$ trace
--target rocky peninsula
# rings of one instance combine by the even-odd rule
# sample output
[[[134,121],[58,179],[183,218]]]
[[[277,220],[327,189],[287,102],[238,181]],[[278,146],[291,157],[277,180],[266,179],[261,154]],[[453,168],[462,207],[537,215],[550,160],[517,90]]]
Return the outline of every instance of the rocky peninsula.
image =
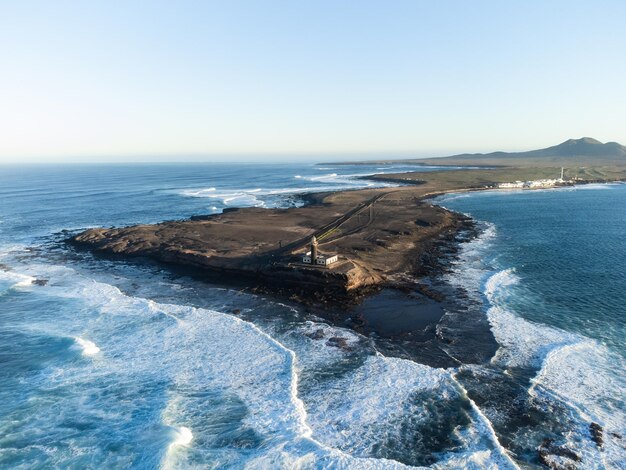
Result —
[[[308,194],[305,206],[285,209],[243,208],[226,209],[223,213],[149,225],[139,225],[121,228],[91,228],[71,238],[70,242],[76,246],[111,256],[145,258],[169,264],[198,269],[209,279],[224,284],[243,284],[252,289],[278,294],[302,303],[357,302],[366,294],[387,287],[398,288],[415,283],[415,279],[437,266],[439,248],[453,240],[459,229],[471,227],[471,221],[466,217],[429,203],[428,198],[441,193],[485,189],[506,181],[543,177],[557,172],[559,168],[544,167],[540,168],[503,168],[404,173],[369,177],[400,185],[396,187]],[[338,262],[328,266],[307,265],[301,261],[313,236],[317,238],[321,254],[338,254]],[[607,177],[606,181],[623,178],[622,171]],[[596,170],[593,181],[599,181]]]
[[[307,196],[307,204],[303,207],[284,209],[243,208],[227,210],[220,214],[194,217],[190,220],[172,221],[151,225],[140,225],[122,228],[98,228],[90,229],[72,238],[72,244],[104,254],[125,257],[142,257],[170,264],[201,269],[208,278],[224,283],[244,282],[253,288],[285,295],[296,301],[322,303],[329,301],[356,301],[364,294],[383,287],[398,287],[407,282],[408,277],[422,272],[433,263],[438,244],[454,235],[459,228],[469,223],[466,217],[427,203],[423,199],[427,191],[419,185],[398,187],[313,194]],[[301,259],[314,235],[318,239],[320,253],[338,254],[338,261],[326,267],[303,264]]]

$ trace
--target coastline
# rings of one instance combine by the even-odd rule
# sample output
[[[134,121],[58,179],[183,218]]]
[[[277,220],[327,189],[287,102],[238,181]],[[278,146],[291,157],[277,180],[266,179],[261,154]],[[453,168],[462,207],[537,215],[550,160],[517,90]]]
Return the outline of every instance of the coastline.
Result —
[[[436,367],[451,367],[463,363],[482,363],[495,353],[496,343],[480,312],[482,306],[469,303],[466,295],[438,282],[463,243],[479,236],[479,231],[471,218],[434,204],[433,198],[446,194],[499,189],[488,187],[445,187],[437,182],[417,180],[417,184],[371,190],[351,190],[303,194],[304,207],[285,209],[232,208],[220,214],[192,217],[188,220],[116,229],[90,229],[66,241],[74,247],[115,259],[149,261],[209,282],[298,304],[309,312],[339,326],[347,327],[374,339],[384,354],[409,358]],[[298,257],[312,233],[320,234],[319,226],[332,235],[322,239],[324,250],[337,249],[348,258],[332,269],[311,268],[298,263]],[[298,223],[302,224],[279,250],[272,246],[264,251],[245,251],[250,240],[259,241],[258,228],[261,224],[293,228]],[[444,311],[472,311],[463,327],[436,330],[444,315]],[[463,330],[469,328],[477,339],[477,351],[457,346]],[[215,255],[215,244],[228,239],[231,257]],[[277,229],[263,235],[270,238],[285,235],[284,231]],[[389,219],[402,225],[390,228]],[[387,181],[404,182],[385,175]],[[233,245],[233,234],[242,238]],[[382,177],[374,175],[366,178],[376,181]],[[400,315],[382,314],[384,312],[404,312]],[[435,176],[448,177],[449,172],[442,172]],[[407,173],[398,177],[406,181]],[[415,178],[426,174],[410,174]],[[188,238],[195,233],[195,241]],[[447,350],[456,348],[450,355]]]
[[[458,366],[458,361],[450,357],[441,346],[452,341],[438,336],[435,327],[444,314],[455,302],[455,295],[434,288],[432,280],[443,272],[442,258],[458,250],[458,233],[474,233],[474,225],[468,217],[425,202],[425,197],[399,187],[371,190],[354,190],[303,194],[304,207],[291,209],[231,209],[223,214],[191,217],[189,220],[111,230],[91,229],[67,240],[73,247],[116,260],[154,263],[208,282],[286,301],[337,326],[347,327],[374,339],[386,355],[409,358],[437,367]],[[184,244],[174,248],[158,244],[143,245],[155,232],[147,234],[141,229],[164,231],[173,230],[176,237],[181,237],[199,229],[204,224],[219,223],[223,228],[243,219],[258,219],[263,213],[281,219],[283,225],[293,224],[292,214],[300,214],[307,211],[338,214],[336,207],[351,209],[355,202],[362,204],[375,198],[374,207],[365,205],[359,213],[340,224],[340,233],[322,240],[323,250],[354,248],[342,267],[330,269],[309,268],[294,263],[294,252],[286,255],[288,262],[277,261],[276,250],[260,254],[249,253],[229,259],[200,256]],[[403,310],[403,315],[384,319],[380,310]],[[304,237],[298,237],[294,246],[303,238],[308,239],[311,226]],[[258,224],[254,224],[249,231],[255,231]],[[306,220],[317,219],[307,214]],[[319,221],[326,222],[320,215]]]
[[[225,285],[234,280],[247,279],[251,290],[279,295],[303,304],[320,305],[334,303],[348,305],[357,303],[364,297],[383,288],[406,288],[406,277],[420,275],[431,269],[436,263],[438,244],[449,242],[459,230],[467,228],[471,223],[467,217],[424,202],[431,194],[424,195],[402,194],[402,200],[411,199],[423,218],[415,220],[412,213],[401,222],[415,225],[414,233],[386,228],[386,239],[376,230],[368,231],[369,220],[360,227],[351,227],[355,219],[372,218],[373,204],[378,209],[384,198],[396,197],[404,189],[400,187],[391,189],[355,190],[303,194],[304,207],[289,209],[277,209],[233,208],[216,215],[193,216],[188,220],[114,229],[89,229],[67,240],[73,246],[116,258],[146,258],[170,265],[203,269],[208,278],[218,276]],[[237,242],[227,255],[236,256],[217,256],[213,253],[200,253],[185,239],[174,248],[169,240],[147,240],[169,230],[177,238],[181,238],[209,223],[221,229],[244,219],[256,221],[248,230],[256,232],[260,217],[268,213],[274,222],[283,225],[293,224],[292,214],[309,210],[314,212],[305,215],[311,220],[328,222],[325,212],[331,212],[334,217],[348,206],[330,200],[358,194],[356,210],[349,201],[350,210],[337,219],[324,224],[321,229],[313,230],[308,219],[306,233],[276,249],[272,247],[265,251],[246,250],[245,241]],[[344,255],[340,250],[340,263],[327,269],[305,266],[298,260],[299,252],[307,247],[310,237],[324,231],[322,245],[326,250],[352,248],[354,252]],[[403,245],[392,263],[380,268],[381,254],[399,239]],[[375,237],[369,247],[362,247],[343,240],[353,235]],[[395,199],[384,208],[384,217],[395,217],[404,210]],[[209,242],[198,248],[212,250]],[[241,226],[237,226],[237,235],[242,236]],[[371,260],[374,266],[365,263]]]

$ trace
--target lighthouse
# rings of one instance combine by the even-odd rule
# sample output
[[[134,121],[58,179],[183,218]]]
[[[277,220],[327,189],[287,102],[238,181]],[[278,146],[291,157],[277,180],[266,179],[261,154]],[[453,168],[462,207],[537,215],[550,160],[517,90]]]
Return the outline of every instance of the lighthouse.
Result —
[[[310,250],[311,254],[311,264],[315,264],[318,257],[318,244],[317,240],[315,236],[313,236],[311,240]]]
[[[302,255],[302,264],[312,265],[318,267],[328,267],[332,264],[338,262],[338,257],[336,254],[332,255],[326,254],[321,254],[318,250],[318,242],[315,236],[311,237],[310,250]]]

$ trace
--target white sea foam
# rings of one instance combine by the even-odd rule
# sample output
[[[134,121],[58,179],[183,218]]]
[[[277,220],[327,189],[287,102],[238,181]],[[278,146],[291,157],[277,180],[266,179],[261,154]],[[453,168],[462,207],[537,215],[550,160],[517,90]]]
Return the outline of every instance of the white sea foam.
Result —
[[[444,276],[444,279],[453,286],[465,289],[467,293],[476,297],[480,292],[481,285],[488,272],[485,267],[485,256],[497,234],[496,225],[485,223],[480,235],[470,241],[463,244],[457,258],[451,262],[453,269],[451,273]]]
[[[498,272],[489,277],[484,287],[484,293],[490,305],[487,312],[494,335],[500,347],[492,362],[509,367],[517,367],[540,366],[547,354],[556,349],[573,345],[579,343],[583,338],[577,335],[526,320],[507,309],[506,302],[510,294],[509,289],[521,282],[512,267]]]
[[[443,398],[459,394],[450,373],[404,360],[372,356],[352,372],[319,388],[307,386],[308,392],[302,397],[299,390],[299,364],[309,369],[323,370],[324,365],[312,358],[319,356],[330,366],[341,363],[351,351],[327,344],[329,337],[343,337],[349,349],[357,348],[363,339],[352,331],[311,322],[282,334],[281,340],[254,325],[239,318],[210,310],[162,303],[125,295],[116,287],[86,278],[70,269],[61,267],[37,268],[51,281],[44,294],[77,300],[85,305],[72,316],[72,324],[79,320],[84,330],[75,340],[85,354],[96,354],[98,346],[84,337],[97,331],[100,345],[108,354],[92,366],[88,364],[73,365],[47,379],[53,387],[78,381],[82,387],[92,387],[93,406],[107,409],[107,419],[127,419],[124,402],[101,404],[108,397],[96,391],[103,385],[115,389],[118,380],[140,389],[145,377],[157,376],[159,381],[172,382],[161,423],[169,430],[163,441],[162,467],[187,468],[192,464],[191,457],[200,451],[193,442],[204,442],[213,430],[205,424],[207,410],[204,393],[213,389],[241,401],[246,410],[242,425],[249,427],[265,442],[258,451],[223,455],[234,466],[256,468],[297,465],[334,468],[406,468],[401,463],[370,457],[374,445],[399,430],[393,420],[408,416],[417,418],[425,412],[420,402],[410,399],[417,390]],[[477,416],[464,450],[456,453],[471,461],[497,462],[501,458],[488,433],[482,430]],[[322,328],[324,339],[315,340],[304,335]],[[58,329],[71,324],[59,317]],[[147,421],[148,429],[158,423]],[[86,396],[84,390],[75,399]],[[140,427],[133,432],[147,432]]]
[[[196,190],[192,191],[188,190],[182,191],[179,193],[184,196],[199,198],[206,198],[218,200],[227,206],[254,207],[263,207],[267,203],[258,197],[272,195],[308,192],[316,188],[303,188],[296,188],[272,190],[252,189],[248,190],[244,189],[238,190],[224,190],[217,192],[214,189],[208,193],[203,190]]]
[[[374,174],[385,174],[382,172],[371,172],[367,172],[346,174],[330,173],[325,175],[302,178],[310,181],[317,182],[331,183],[337,185],[335,189],[341,185],[348,187],[361,187],[374,185],[381,186],[388,186],[391,184],[380,182],[374,182],[357,179],[362,177],[371,176]]]
[[[578,185],[574,186],[574,189],[578,191],[583,190],[599,190],[597,189],[606,190],[610,190],[624,183],[592,183],[588,184]]]
[[[4,245],[0,245],[0,260],[3,260],[11,255],[30,251],[26,245],[18,244],[6,244]]]
[[[339,376],[330,382],[323,382],[319,389],[313,388],[303,397],[307,404],[308,420],[317,438],[330,447],[339,449],[353,456],[373,456],[381,442],[407,442],[407,429],[421,422],[425,423],[436,417],[425,400],[441,401],[458,400],[463,392],[450,372],[425,366],[412,361],[375,355],[368,357],[362,365],[347,375]],[[484,418],[476,412],[471,425],[466,429],[462,439],[463,445],[444,457],[438,468],[457,468],[455,464],[447,465],[446,461],[454,462],[475,460],[480,454],[482,461],[501,468],[515,468],[502,464],[511,462]],[[409,453],[413,444],[407,444]]]
[[[12,287],[15,288],[24,288],[31,287],[35,281],[37,279],[31,276],[23,276],[21,280],[15,283]]]
[[[473,442],[480,436],[488,436],[490,440],[495,446],[495,452],[489,452],[485,450],[477,452],[473,452],[469,455],[462,455],[465,468],[470,463],[480,463],[481,468],[494,468],[503,469],[507,468],[518,469],[519,467],[513,460],[506,449],[502,446],[490,421],[488,418],[471,398],[467,394],[467,392],[461,384],[457,382],[458,386],[462,391],[463,395],[470,403],[476,417],[476,425],[463,433],[462,437],[468,441],[468,435],[477,434],[471,437]],[[457,458],[452,456],[451,461],[445,462],[449,464],[454,461],[458,464]],[[472,450],[477,446],[474,444]]]
[[[563,401],[577,408],[580,414],[587,417],[589,421],[601,422],[616,430],[626,425],[623,412],[616,408],[619,396],[614,391],[626,389],[626,382],[620,374],[614,372],[626,370],[626,364],[623,358],[611,354],[606,349],[592,340],[581,339],[581,341],[552,349],[545,357],[538,373],[532,381],[530,392],[539,394],[544,393],[557,396]],[[608,383],[613,385],[607,388]],[[600,402],[603,406],[597,407]]]
[[[568,406],[579,419],[579,425],[574,433],[569,435],[569,444],[585,457],[585,462],[597,462],[597,468],[622,468],[624,448],[623,433],[626,428],[626,415],[622,406],[623,392],[626,388],[623,372],[626,368],[626,362],[622,357],[611,353],[605,348],[594,341],[581,339],[578,343],[553,348],[546,356],[539,371],[533,380],[529,392],[539,404],[557,401]],[[589,429],[588,424],[593,422],[602,425],[604,445],[602,453],[589,438]]]
[[[218,191],[212,187],[213,188],[199,189],[189,189],[180,191],[179,194],[189,197],[200,198],[208,198],[221,201],[224,205],[231,206],[256,207],[260,207],[264,206],[265,202],[257,198],[263,191],[261,188],[234,190],[222,190]]]
[[[489,278],[485,284],[484,293],[491,305],[498,304],[500,301],[500,297],[505,296],[507,292],[507,288],[511,286],[519,283],[519,279],[515,272],[515,268],[509,268],[497,272],[491,276]]]
[[[176,437],[172,444],[174,446],[188,446],[191,442],[193,438],[193,434],[189,428],[182,426],[176,429]]]
[[[111,315],[110,324],[115,324],[142,321],[144,325],[141,330],[134,330],[136,336],[122,338],[110,337],[110,356],[128,357],[136,367],[153,367],[155,354],[159,359],[161,371],[185,382],[187,387],[201,384],[204,388],[213,382],[221,388],[230,389],[242,399],[250,411],[246,421],[262,435],[269,434],[287,439],[310,436],[311,431],[306,422],[306,411],[297,394],[297,374],[295,353],[253,325],[238,318],[210,310],[158,303],[125,295],[111,285],[83,280],[64,292],[64,296],[77,296],[102,314]],[[76,342],[83,347],[84,353],[95,353],[96,345],[77,337]],[[155,323],[151,318],[156,315],[174,320],[168,324]],[[132,347],[135,342],[140,342],[142,347]]]
[[[358,334],[353,331],[332,326],[322,323],[308,321],[303,324],[298,326],[294,326],[293,333],[282,336],[281,341],[292,349],[297,349],[300,363],[308,369],[315,369],[327,367],[340,360],[348,353],[357,347],[362,339]],[[345,347],[336,341],[338,338],[341,343],[345,342]]]
[[[505,369],[518,367],[538,369],[528,392],[538,405],[550,408],[557,402],[571,409],[578,423],[570,432],[566,445],[577,451],[589,468],[621,468],[624,442],[614,436],[623,434],[626,424],[625,412],[621,407],[623,398],[620,393],[626,386],[622,372],[626,367],[623,358],[619,357],[597,342],[583,336],[524,319],[509,307],[512,297],[523,291],[523,282],[516,273],[514,268],[503,269],[490,273],[489,269],[491,245],[497,234],[495,226],[489,226],[480,237],[462,246],[454,272],[446,278],[452,284],[464,288],[470,293],[481,292],[487,302],[487,315],[499,347],[491,363]],[[600,452],[589,436],[589,425],[592,421],[598,423],[604,428],[604,451]],[[453,460],[445,460],[448,465],[458,461]],[[472,454],[472,458],[477,458],[477,454]]]
[[[398,431],[385,425],[410,412],[416,418],[426,411],[410,402],[411,395],[416,391],[441,389],[442,393],[449,394],[453,388],[448,381],[449,377],[446,372],[401,359],[388,358],[378,355],[369,357],[362,366],[345,376],[339,377],[330,384],[326,384],[316,392],[307,397],[311,425],[315,428],[325,443],[333,447],[340,448],[352,454],[360,455],[367,454],[381,438],[381,433]]]
[[[29,275],[15,272],[10,270],[0,270],[0,286],[4,285],[6,290],[7,289],[23,290],[31,287],[36,280],[34,276]]]
[[[83,355],[87,356],[91,356],[95,355],[100,352],[100,348],[93,342],[79,337],[75,337],[74,340],[77,347],[81,350]]]
[[[466,192],[464,193],[453,193],[442,196],[441,197],[437,199],[437,205],[443,206],[440,202],[444,204],[450,201],[461,199],[470,198],[471,194]]]
[[[209,187],[211,188],[194,189],[190,189],[181,191],[181,194],[186,196],[195,197],[209,197],[216,191],[216,187]]]
[[[169,444],[161,465],[164,470],[167,470],[178,467],[180,462],[183,461],[180,454],[181,448],[186,448],[191,445],[193,438],[193,433],[188,427],[184,426],[172,427],[173,434],[171,443]]]
[[[263,201],[259,200],[256,196],[263,192],[261,188],[247,189],[225,190],[218,191],[214,186],[209,188],[193,189],[186,189],[179,192],[180,195],[197,198],[207,198],[219,200],[225,205],[234,206],[247,206],[260,207],[264,205]]]
[[[104,346],[108,350],[106,365],[117,372],[127,371],[133,375],[158,372],[189,389],[222,389],[238,396],[249,410],[246,421],[260,436],[271,436],[286,441],[310,436],[311,431],[306,422],[306,411],[297,393],[297,374],[295,353],[288,349],[252,324],[232,316],[209,310],[159,303],[125,295],[113,286],[89,280],[65,270],[58,270],[58,276],[47,294],[79,299],[90,307],[84,313],[106,315],[108,319],[97,322],[101,337],[106,338]],[[99,348],[92,342],[81,337],[75,337],[76,344],[86,356],[96,354]],[[180,410],[184,415],[197,405],[194,400],[182,395]],[[190,436],[181,429],[174,441],[179,444]],[[190,422],[192,429],[194,416],[192,412]],[[175,416],[168,421],[178,422]],[[89,319],[82,319],[86,325]]]
[[[244,188],[228,189],[218,189],[214,187],[206,188],[190,188],[176,191],[177,194],[187,197],[216,199],[229,206],[261,207],[267,205],[262,197],[275,195],[300,194],[310,192],[318,192],[354,188],[378,186],[383,187],[393,185],[389,183],[366,181],[358,179],[359,177],[372,175],[372,172],[341,175],[337,173],[330,173],[318,176],[309,176],[295,175],[294,179],[301,181],[309,181],[315,185],[288,188],[260,188],[248,189]]]
[[[626,416],[621,404],[623,397],[620,391],[626,389],[626,381],[621,372],[626,369],[626,362],[622,357],[612,353],[596,341],[581,335],[525,320],[510,311],[507,307],[508,290],[520,282],[513,269],[506,269],[493,274],[485,284],[484,292],[490,304],[488,315],[494,335],[501,346],[491,362],[504,367],[536,367],[538,371],[532,382],[528,392],[539,404],[544,403],[547,408],[555,401],[571,409],[579,421],[575,431],[570,432],[568,444],[583,456],[587,466],[594,462],[602,462],[606,468],[620,468],[615,463],[621,460],[619,456],[623,451],[621,439],[614,437],[626,428]],[[588,427],[591,422],[599,423],[604,429],[605,448],[603,454],[599,453],[597,446],[590,440]]]
[[[306,178],[312,181],[326,180],[330,179],[334,179],[338,176],[337,173],[332,173],[324,175],[320,176]]]

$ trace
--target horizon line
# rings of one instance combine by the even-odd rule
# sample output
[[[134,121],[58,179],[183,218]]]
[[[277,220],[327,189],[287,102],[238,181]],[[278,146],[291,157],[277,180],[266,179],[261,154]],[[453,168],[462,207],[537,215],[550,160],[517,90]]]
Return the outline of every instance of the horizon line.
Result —
[[[513,153],[544,149],[564,143],[571,140],[591,139],[587,136],[577,138],[568,138],[556,144],[528,149],[490,150],[392,150],[335,151],[313,152],[302,151],[222,152],[183,152],[179,154],[175,152],[157,153],[134,153],[78,155],[74,154],[70,155],[10,156],[0,156],[0,165],[51,164],[104,164],[108,163],[131,164],[167,163],[174,164],[205,163],[282,163],[285,158],[294,157],[307,158],[309,162],[319,159],[337,158],[358,158],[362,160],[385,160],[389,159],[408,160],[434,159],[457,156],[467,154],[478,155],[498,152]],[[611,143],[620,143],[614,140],[603,142],[595,138],[590,138],[604,144]],[[18,162],[10,161],[11,159],[22,160]],[[241,158],[241,160],[231,160],[234,158]],[[186,157],[190,160],[179,160]],[[260,161],[265,158],[270,160]]]

